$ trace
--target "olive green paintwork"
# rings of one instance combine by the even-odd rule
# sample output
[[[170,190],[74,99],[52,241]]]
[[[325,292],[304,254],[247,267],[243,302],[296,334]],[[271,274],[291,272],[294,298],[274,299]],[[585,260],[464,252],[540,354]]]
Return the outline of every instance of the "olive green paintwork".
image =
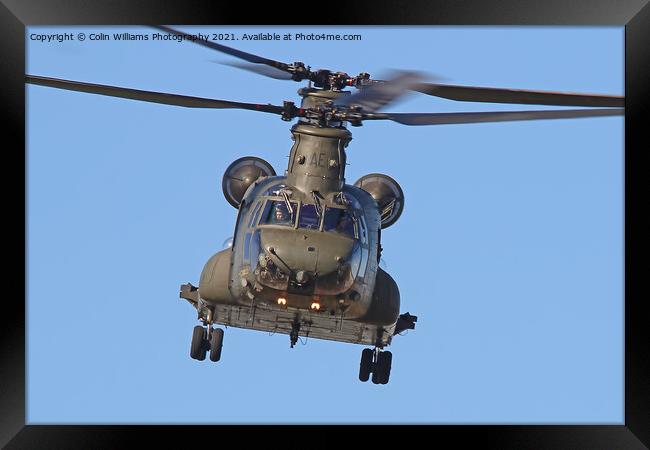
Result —
[[[315,190],[323,194],[334,192],[340,192],[345,181],[344,177],[346,162],[345,148],[351,140],[351,134],[348,130],[335,128],[322,128],[312,125],[298,123],[291,128],[294,144],[291,149],[288,168],[286,172],[287,183],[299,189],[305,194]]]

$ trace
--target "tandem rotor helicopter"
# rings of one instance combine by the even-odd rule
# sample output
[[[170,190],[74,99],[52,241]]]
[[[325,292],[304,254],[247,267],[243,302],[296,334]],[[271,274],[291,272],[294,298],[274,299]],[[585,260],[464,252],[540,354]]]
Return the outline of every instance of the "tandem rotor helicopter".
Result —
[[[284,63],[245,52],[210,41],[194,40],[193,42],[243,60],[237,67],[273,78],[309,83],[297,91],[302,98],[300,106],[285,100],[282,105],[246,103],[148,91],[30,75],[26,75],[26,83],[56,88],[191,108],[242,109],[277,115],[284,121],[298,120],[291,128],[293,142],[286,171],[279,177],[269,163],[255,156],[242,157],[230,164],[223,175],[222,188],[226,200],[238,211],[232,245],[210,257],[203,269],[197,287],[189,283],[180,286],[180,297],[196,308],[201,325],[194,327],[190,348],[192,359],[220,361],[225,332],[215,324],[289,335],[291,348],[301,336],[363,345],[358,379],[386,385],[390,377],[392,354],[386,350],[395,335],[416,327],[417,317],[407,312],[400,315],[400,293],[396,282],[380,265],[382,251],[381,232],[399,220],[406,200],[400,185],[388,175],[374,173],[365,175],[353,184],[345,183],[346,149],[352,137],[346,126],[360,126],[366,120],[388,120],[407,125],[432,125],[624,115],[624,97],[618,96],[519,90],[426,83],[418,73],[400,72],[389,80],[373,80],[367,72],[354,75],[325,69],[315,70],[301,62]],[[409,90],[457,101],[595,107],[591,109],[442,113],[399,113],[379,112]],[[188,34],[162,25],[154,28],[182,37]],[[349,87],[359,90],[355,93],[344,90]]]

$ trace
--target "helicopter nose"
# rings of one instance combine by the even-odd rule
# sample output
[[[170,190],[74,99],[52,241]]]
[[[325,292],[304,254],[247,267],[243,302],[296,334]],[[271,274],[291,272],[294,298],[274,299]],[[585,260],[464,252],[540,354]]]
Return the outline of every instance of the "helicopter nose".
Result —
[[[312,232],[298,233],[294,230],[286,230],[268,229],[261,232],[261,242],[263,247],[278,267],[292,271],[304,281],[296,280],[300,283],[307,282],[313,275],[325,276],[338,270],[340,266],[350,259],[353,248],[353,241],[342,237],[326,235],[320,232]]]

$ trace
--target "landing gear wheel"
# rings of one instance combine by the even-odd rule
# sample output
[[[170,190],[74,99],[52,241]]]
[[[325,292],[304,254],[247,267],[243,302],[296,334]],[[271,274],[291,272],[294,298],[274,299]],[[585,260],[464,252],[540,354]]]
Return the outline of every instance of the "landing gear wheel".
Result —
[[[205,336],[207,330],[201,326],[195,326],[193,330],[190,353],[191,358],[201,361],[205,360],[206,354]]]
[[[391,367],[392,363],[392,353],[388,351],[382,352],[378,350],[372,373],[372,382],[375,384],[387,384],[389,380]]]
[[[377,366],[377,363],[375,363],[374,366],[372,373],[372,383],[377,384],[381,384],[382,377],[381,376],[380,370]]]
[[[389,380],[392,362],[392,354],[389,350],[384,352],[381,352],[378,356],[378,361],[377,366],[379,367],[379,371],[381,375],[380,384],[387,384]]]
[[[220,360],[221,356],[222,349],[223,343],[224,329],[217,328],[212,331],[210,342],[210,353],[209,357],[211,361],[216,362]]]
[[[372,369],[373,355],[373,350],[367,348],[362,351],[359,373],[359,380],[363,382],[368,381]]]

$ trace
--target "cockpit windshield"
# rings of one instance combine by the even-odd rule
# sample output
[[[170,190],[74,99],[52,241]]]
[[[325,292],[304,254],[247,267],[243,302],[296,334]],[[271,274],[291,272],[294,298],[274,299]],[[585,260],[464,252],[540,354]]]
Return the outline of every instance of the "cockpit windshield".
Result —
[[[294,222],[294,217],[289,211],[287,204],[283,201],[267,201],[262,217],[261,224],[293,226]],[[296,203],[290,202],[294,212],[297,206]]]
[[[293,227],[296,222],[296,215],[298,218],[298,227],[304,229],[315,230],[319,230],[321,225],[321,217],[323,221],[323,231],[328,232],[335,232],[349,237],[355,239],[359,238],[359,223],[352,210],[348,208],[325,207],[324,210],[319,212],[317,205],[301,203],[298,209],[298,203],[282,200],[272,200],[268,199],[265,204],[261,216],[260,225],[279,225]]]
[[[324,216],[324,231],[333,231],[344,234],[353,238],[355,237],[355,223],[354,219],[348,210],[344,209],[327,207]]]
[[[312,204],[302,204],[300,210],[299,223],[299,227],[302,228],[318,230],[320,226],[320,216],[317,211],[316,206]]]

